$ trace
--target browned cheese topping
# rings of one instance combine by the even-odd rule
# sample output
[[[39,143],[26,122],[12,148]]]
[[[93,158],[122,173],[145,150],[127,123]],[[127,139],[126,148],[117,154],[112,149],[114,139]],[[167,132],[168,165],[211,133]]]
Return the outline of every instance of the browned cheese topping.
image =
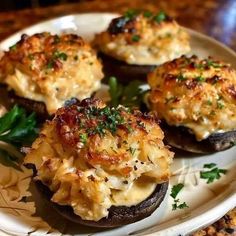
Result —
[[[70,205],[73,209],[75,214],[79,215],[83,219],[96,221],[108,215],[108,209],[113,205],[134,205],[146,199],[152,192],[158,183],[168,181],[170,174],[170,165],[173,155],[163,143],[163,133],[153,116],[145,115],[138,111],[131,111],[121,106],[115,109],[107,107],[99,100],[91,99],[87,99],[80,102],[76,102],[58,110],[53,120],[45,124],[40,136],[34,143],[31,152],[25,157],[25,163],[32,163],[36,166],[37,172],[37,179],[41,181],[50,188],[53,193],[52,201],[62,205]]]
[[[151,88],[150,100],[152,109],[157,112],[159,117],[164,120],[170,125],[177,126],[184,126],[190,129],[195,135],[198,141],[206,138],[213,133],[220,132],[224,132],[236,129],[236,71],[227,64],[210,58],[202,60],[198,59],[196,56],[188,57],[183,56],[159,67],[148,76],[148,81]]]
[[[47,33],[41,33],[30,36],[22,35],[21,40],[11,47],[4,55],[0,61],[0,82],[5,83],[18,95],[29,99],[44,102],[50,114],[54,113],[57,109],[63,105],[65,100],[75,97],[79,99],[83,99],[89,96],[100,87],[100,81],[103,76],[101,63],[97,59],[96,54],[87,43],[84,42],[82,38],[76,35],[70,34],[60,36]]]
[[[95,37],[94,43],[97,48],[104,53],[119,60],[124,61],[129,64],[152,65],[160,64],[178,57],[190,51],[189,40],[188,34],[171,18],[163,12],[160,12],[156,14],[149,12],[142,12],[128,11],[122,16],[112,20],[107,30],[99,34]]]

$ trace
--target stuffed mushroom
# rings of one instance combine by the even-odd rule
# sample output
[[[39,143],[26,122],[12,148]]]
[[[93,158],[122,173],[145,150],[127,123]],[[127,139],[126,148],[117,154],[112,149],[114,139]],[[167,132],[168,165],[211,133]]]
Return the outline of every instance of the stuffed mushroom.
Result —
[[[148,81],[151,88],[149,99],[152,110],[156,112],[162,121],[162,126],[166,135],[167,142],[172,145],[189,151],[198,152],[212,152],[224,150],[234,145],[236,138],[236,71],[230,65],[220,61],[215,60],[211,58],[201,60],[196,56],[189,57],[183,56],[168,63],[166,63],[148,75]]]
[[[94,40],[94,45],[99,51],[104,64],[104,70],[106,75],[114,75],[126,83],[131,79],[139,79],[146,80],[147,73],[154,69],[156,66],[190,52],[189,37],[187,32],[177,24],[178,23],[162,11],[156,14],[146,11],[141,12],[135,11],[128,11],[122,16],[112,20],[107,30],[97,35]]]
[[[7,85],[11,96],[15,102],[20,104],[31,110],[35,110],[42,115],[46,113],[53,114],[58,108],[63,106],[64,102],[72,97],[83,99],[90,96],[95,91],[100,88],[100,82],[103,77],[102,66],[96,55],[95,51],[79,36],[71,34],[67,34],[59,36],[45,32],[29,36],[24,34],[19,42],[9,48],[9,51],[5,52],[0,61],[0,82]]]
[[[114,227],[140,220],[150,215],[159,205],[163,199],[167,190],[173,153],[163,143],[163,133],[154,117],[143,114],[139,111],[132,111],[122,106],[115,109],[107,107],[98,99],[86,99],[80,102],[76,101],[68,106],[59,109],[52,121],[46,122],[38,139],[33,143],[31,151],[26,156],[24,162],[35,166],[36,174],[35,179],[40,190],[51,202],[60,213],[71,220],[79,223],[99,227]]]

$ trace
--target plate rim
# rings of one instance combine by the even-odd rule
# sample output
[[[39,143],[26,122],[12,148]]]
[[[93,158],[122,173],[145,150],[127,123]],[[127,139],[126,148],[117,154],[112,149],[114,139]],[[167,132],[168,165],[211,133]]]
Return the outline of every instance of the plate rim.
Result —
[[[159,235],[163,235],[163,233],[166,235],[170,235],[174,233],[181,232],[181,229],[185,230],[186,226],[191,225],[195,227],[190,230],[192,231],[183,232],[184,234],[193,232],[200,228],[208,225],[220,218],[227,212],[231,209],[233,209],[236,205],[236,191],[233,190],[232,194],[227,194],[227,198],[222,201],[218,204],[202,214],[196,216],[179,224],[175,224],[167,228],[156,231],[152,233],[144,234],[150,236]],[[86,16],[98,16],[98,15],[102,16],[106,15],[111,16],[118,16],[118,14],[113,12],[88,12],[86,13],[80,13],[64,15],[64,16],[55,17],[41,21],[37,23],[22,29],[14,33],[6,38],[0,42],[0,51],[3,46],[9,44],[9,40],[10,41],[33,28],[39,27],[50,22],[61,20],[69,18],[74,18],[78,17],[82,15]],[[197,37],[201,37],[203,40],[207,40],[208,42],[213,43],[218,46],[225,50],[229,53],[236,58],[236,53],[233,49],[221,42],[205,34],[189,28],[181,26],[183,28],[187,31],[192,35]],[[221,212],[221,216],[217,215],[218,216],[211,218],[216,215],[212,213],[217,212]],[[206,221],[207,217],[210,220]],[[150,227],[150,228],[155,227],[155,225]],[[199,221],[201,223],[199,226]],[[232,205],[235,205],[233,208]]]

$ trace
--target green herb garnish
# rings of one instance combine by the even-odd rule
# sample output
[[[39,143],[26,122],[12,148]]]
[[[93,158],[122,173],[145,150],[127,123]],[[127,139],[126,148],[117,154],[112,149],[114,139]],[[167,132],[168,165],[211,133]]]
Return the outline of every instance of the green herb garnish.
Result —
[[[210,169],[216,166],[216,164],[214,163],[210,163],[208,164],[204,164],[204,166],[202,167]]]
[[[207,61],[207,66],[215,68],[219,68],[222,66],[220,64],[213,61],[209,59]]]
[[[175,198],[177,197],[177,196],[179,192],[183,189],[184,185],[185,184],[180,183],[176,185],[175,185],[172,187],[170,196],[174,199],[174,203],[172,205],[172,210],[174,210],[188,208],[188,204],[187,206],[186,202],[180,203],[180,200]]]
[[[153,13],[149,11],[144,11],[143,14],[144,17],[149,18],[153,15]]]
[[[87,120],[93,120],[95,116],[98,121],[96,125],[96,127],[88,128],[86,131],[88,135],[97,134],[101,136],[103,136],[104,135],[106,130],[110,131],[113,135],[115,133],[120,125],[126,125],[126,123],[121,115],[121,110],[119,110],[124,108],[117,109],[108,107],[102,108],[91,107],[89,108],[84,110],[85,113],[87,117]]]
[[[177,77],[177,80],[180,81],[185,81],[187,79],[181,74],[180,73]]]
[[[136,151],[136,148],[134,148],[131,147],[127,150],[131,153],[132,157]]]
[[[80,134],[79,138],[80,136],[80,141],[84,144],[86,144],[87,140],[87,138],[88,138],[86,133],[82,133],[84,134]]]
[[[31,144],[36,137],[38,133],[38,131],[36,128],[36,120],[35,115],[33,112],[31,115],[27,116],[24,110],[24,109],[17,107],[19,106],[14,106],[11,111],[7,113],[2,117],[0,119],[0,140],[15,145],[24,145]]]
[[[126,11],[124,14],[125,17],[129,20],[134,18],[138,13],[138,11],[133,9],[129,9],[131,10]]]
[[[227,170],[225,169],[219,169],[215,163],[211,163],[209,164],[205,164],[203,167],[211,170],[207,171],[200,171],[200,178],[205,179],[207,179],[207,182],[208,184],[214,182],[214,181],[219,179],[221,176],[221,174],[226,174]]]
[[[184,184],[180,183],[176,185],[175,185],[172,187],[170,196],[175,199],[178,194],[182,189],[184,186]]]
[[[34,140],[38,134],[38,130],[36,126],[36,121],[35,114],[33,113],[27,117],[25,110],[15,105],[12,109],[0,118],[0,140],[4,142],[14,146],[18,149],[24,145],[31,145]],[[16,162],[19,162],[19,155],[17,157],[5,150],[0,149],[0,156],[2,157],[1,162],[7,165],[7,166],[11,166],[15,168],[20,169]]]
[[[113,108],[114,107],[118,106],[120,102],[120,98],[122,94],[123,88],[123,86],[119,84],[118,83],[116,78],[114,77],[110,77],[109,80],[109,92],[111,99],[110,104]]]
[[[172,210],[174,210],[188,208],[188,205],[185,203],[187,202],[179,203],[179,199],[175,199],[173,204],[172,205]]]
[[[165,12],[161,11],[158,13],[158,14],[153,17],[153,20],[157,22],[158,23],[160,23],[165,20],[167,16],[166,16]]]
[[[15,44],[9,47],[10,51],[12,51],[16,50],[17,44]]]
[[[133,43],[134,42],[138,42],[140,40],[140,36],[138,35],[133,35],[132,38]]]
[[[143,102],[145,94],[146,94],[147,90],[145,90],[140,87],[143,83],[141,81],[135,80],[131,82],[126,86],[123,86],[116,81],[118,80],[114,77],[110,77],[109,80],[109,93],[111,98],[110,105],[115,107],[120,104],[121,104],[127,107],[140,107]]]
[[[200,82],[204,82],[205,80],[205,78],[201,76],[198,76],[194,79],[196,79],[196,81]]]
[[[53,55],[53,59],[60,59],[64,61],[66,61],[68,56],[67,55],[67,54],[63,52],[55,51]]]
[[[224,108],[224,104],[218,101],[217,104],[217,108],[219,109],[223,109]]]
[[[207,102],[207,105],[211,106],[212,105],[212,101],[211,100],[207,100],[206,104]]]

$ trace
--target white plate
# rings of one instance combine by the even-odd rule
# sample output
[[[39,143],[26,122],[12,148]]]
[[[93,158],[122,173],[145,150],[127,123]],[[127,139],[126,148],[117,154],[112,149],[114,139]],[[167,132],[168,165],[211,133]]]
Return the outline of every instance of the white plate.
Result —
[[[169,195],[170,189],[164,201],[159,208],[155,211],[153,215],[139,222],[115,229],[101,230],[84,227],[71,223],[63,219],[58,215],[47,205],[38,198],[33,185],[30,186],[30,193],[28,190],[31,177],[31,171],[26,169],[22,173],[13,169],[0,164],[0,235],[38,235],[59,235],[63,234],[70,235],[96,235],[103,236],[110,235],[114,236],[123,235],[185,235],[211,223],[215,221],[231,209],[236,206],[236,174],[235,170],[236,164],[236,147],[229,150],[210,155],[200,156],[194,155],[178,154],[174,161],[173,168],[173,175],[171,178],[171,184],[184,183],[185,186],[178,196],[181,200],[186,202],[189,206],[188,209],[172,211],[172,206],[173,200]],[[1,43],[0,50],[6,50],[10,46],[20,39],[22,33],[32,34],[44,31],[49,31],[53,33],[69,32],[77,33],[89,41],[93,38],[94,34],[99,32],[105,29],[112,18],[117,15],[111,14],[90,13],[66,16],[43,22],[28,28],[15,34]],[[202,57],[210,55],[231,63],[234,68],[236,68],[236,54],[228,48],[215,40],[194,31],[187,29],[191,36],[192,53]],[[221,168],[229,169],[227,174],[218,180],[211,184],[206,184],[206,180],[200,179],[199,173],[205,163],[213,163],[217,164]],[[24,196],[30,196],[33,195],[33,200],[26,203],[19,200]]]

